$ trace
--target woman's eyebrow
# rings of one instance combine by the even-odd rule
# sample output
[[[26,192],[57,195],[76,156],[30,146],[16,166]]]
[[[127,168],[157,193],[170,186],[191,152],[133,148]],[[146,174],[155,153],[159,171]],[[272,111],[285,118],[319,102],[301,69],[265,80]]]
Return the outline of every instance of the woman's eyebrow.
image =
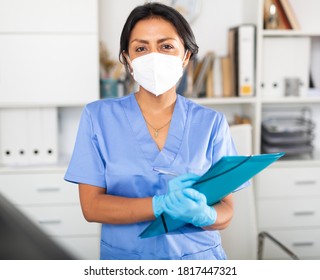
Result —
[[[158,40],[157,39],[157,43],[160,43],[170,40],[178,41],[177,40],[176,38],[168,37],[164,37],[166,38],[162,38]],[[134,39],[129,42],[131,43],[136,42],[145,44],[149,44],[149,41],[144,39]]]
[[[141,39],[134,39],[129,42],[131,43],[135,42],[147,44],[149,43],[149,41]]]
[[[160,43],[170,40],[178,41],[177,40],[176,38],[168,37],[167,37],[165,38],[160,39],[156,42]]]

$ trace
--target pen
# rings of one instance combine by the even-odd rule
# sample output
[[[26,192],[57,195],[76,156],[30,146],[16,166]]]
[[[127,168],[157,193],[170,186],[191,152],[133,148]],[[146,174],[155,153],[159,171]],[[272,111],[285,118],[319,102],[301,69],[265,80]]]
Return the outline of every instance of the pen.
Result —
[[[168,175],[175,176],[176,177],[180,175],[169,171],[168,171],[156,168],[153,168],[153,170],[159,173]]]

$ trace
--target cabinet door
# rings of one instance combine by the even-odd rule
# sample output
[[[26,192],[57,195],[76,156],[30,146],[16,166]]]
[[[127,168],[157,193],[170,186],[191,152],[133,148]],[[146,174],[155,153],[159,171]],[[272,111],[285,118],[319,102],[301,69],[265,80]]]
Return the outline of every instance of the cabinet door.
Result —
[[[0,0],[0,32],[9,32],[13,33],[28,32],[97,32],[97,0],[41,0]]]
[[[72,35],[68,36],[62,35],[0,35],[0,102],[13,105],[20,104],[27,104],[35,106],[38,104],[75,104],[87,103],[98,98],[99,94],[98,87],[98,50],[97,37],[94,35]]]
[[[59,173],[49,174],[40,173],[36,174],[32,173],[28,174],[2,174],[0,177],[0,192],[4,194],[14,205],[44,205],[79,204],[79,198],[77,186],[63,180],[64,172]]]

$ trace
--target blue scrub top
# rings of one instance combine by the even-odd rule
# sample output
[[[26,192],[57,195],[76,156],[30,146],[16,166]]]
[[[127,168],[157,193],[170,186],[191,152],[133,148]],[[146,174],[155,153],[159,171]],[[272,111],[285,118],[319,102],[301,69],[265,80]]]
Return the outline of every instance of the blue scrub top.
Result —
[[[169,180],[174,177],[158,170],[166,171],[177,174],[192,173],[200,175],[204,174],[212,164],[219,160],[223,155],[235,155],[236,151],[225,116],[221,113],[199,105],[178,94],[164,149],[160,151],[151,136],[145,122],[134,94],[133,93],[122,98],[98,100],[85,106],[82,114],[73,154],[64,179],[74,183],[83,183],[105,188],[108,194],[133,198],[150,197],[166,193]],[[221,245],[220,235],[218,231],[205,231],[190,225],[181,228],[175,232],[151,238],[141,239],[137,236],[150,224],[150,221],[133,224],[116,225],[110,224],[103,224],[101,234],[100,259],[225,259],[226,255]]]

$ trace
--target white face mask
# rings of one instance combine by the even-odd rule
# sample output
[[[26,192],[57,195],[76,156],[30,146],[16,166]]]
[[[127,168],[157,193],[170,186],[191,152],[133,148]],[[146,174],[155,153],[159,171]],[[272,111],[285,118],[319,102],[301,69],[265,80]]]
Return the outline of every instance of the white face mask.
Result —
[[[181,77],[183,73],[183,62],[179,56],[161,54],[154,52],[149,54],[136,58],[132,61],[133,72],[133,76],[136,82],[144,88],[155,95],[158,96],[164,93],[173,87],[178,81]]]

